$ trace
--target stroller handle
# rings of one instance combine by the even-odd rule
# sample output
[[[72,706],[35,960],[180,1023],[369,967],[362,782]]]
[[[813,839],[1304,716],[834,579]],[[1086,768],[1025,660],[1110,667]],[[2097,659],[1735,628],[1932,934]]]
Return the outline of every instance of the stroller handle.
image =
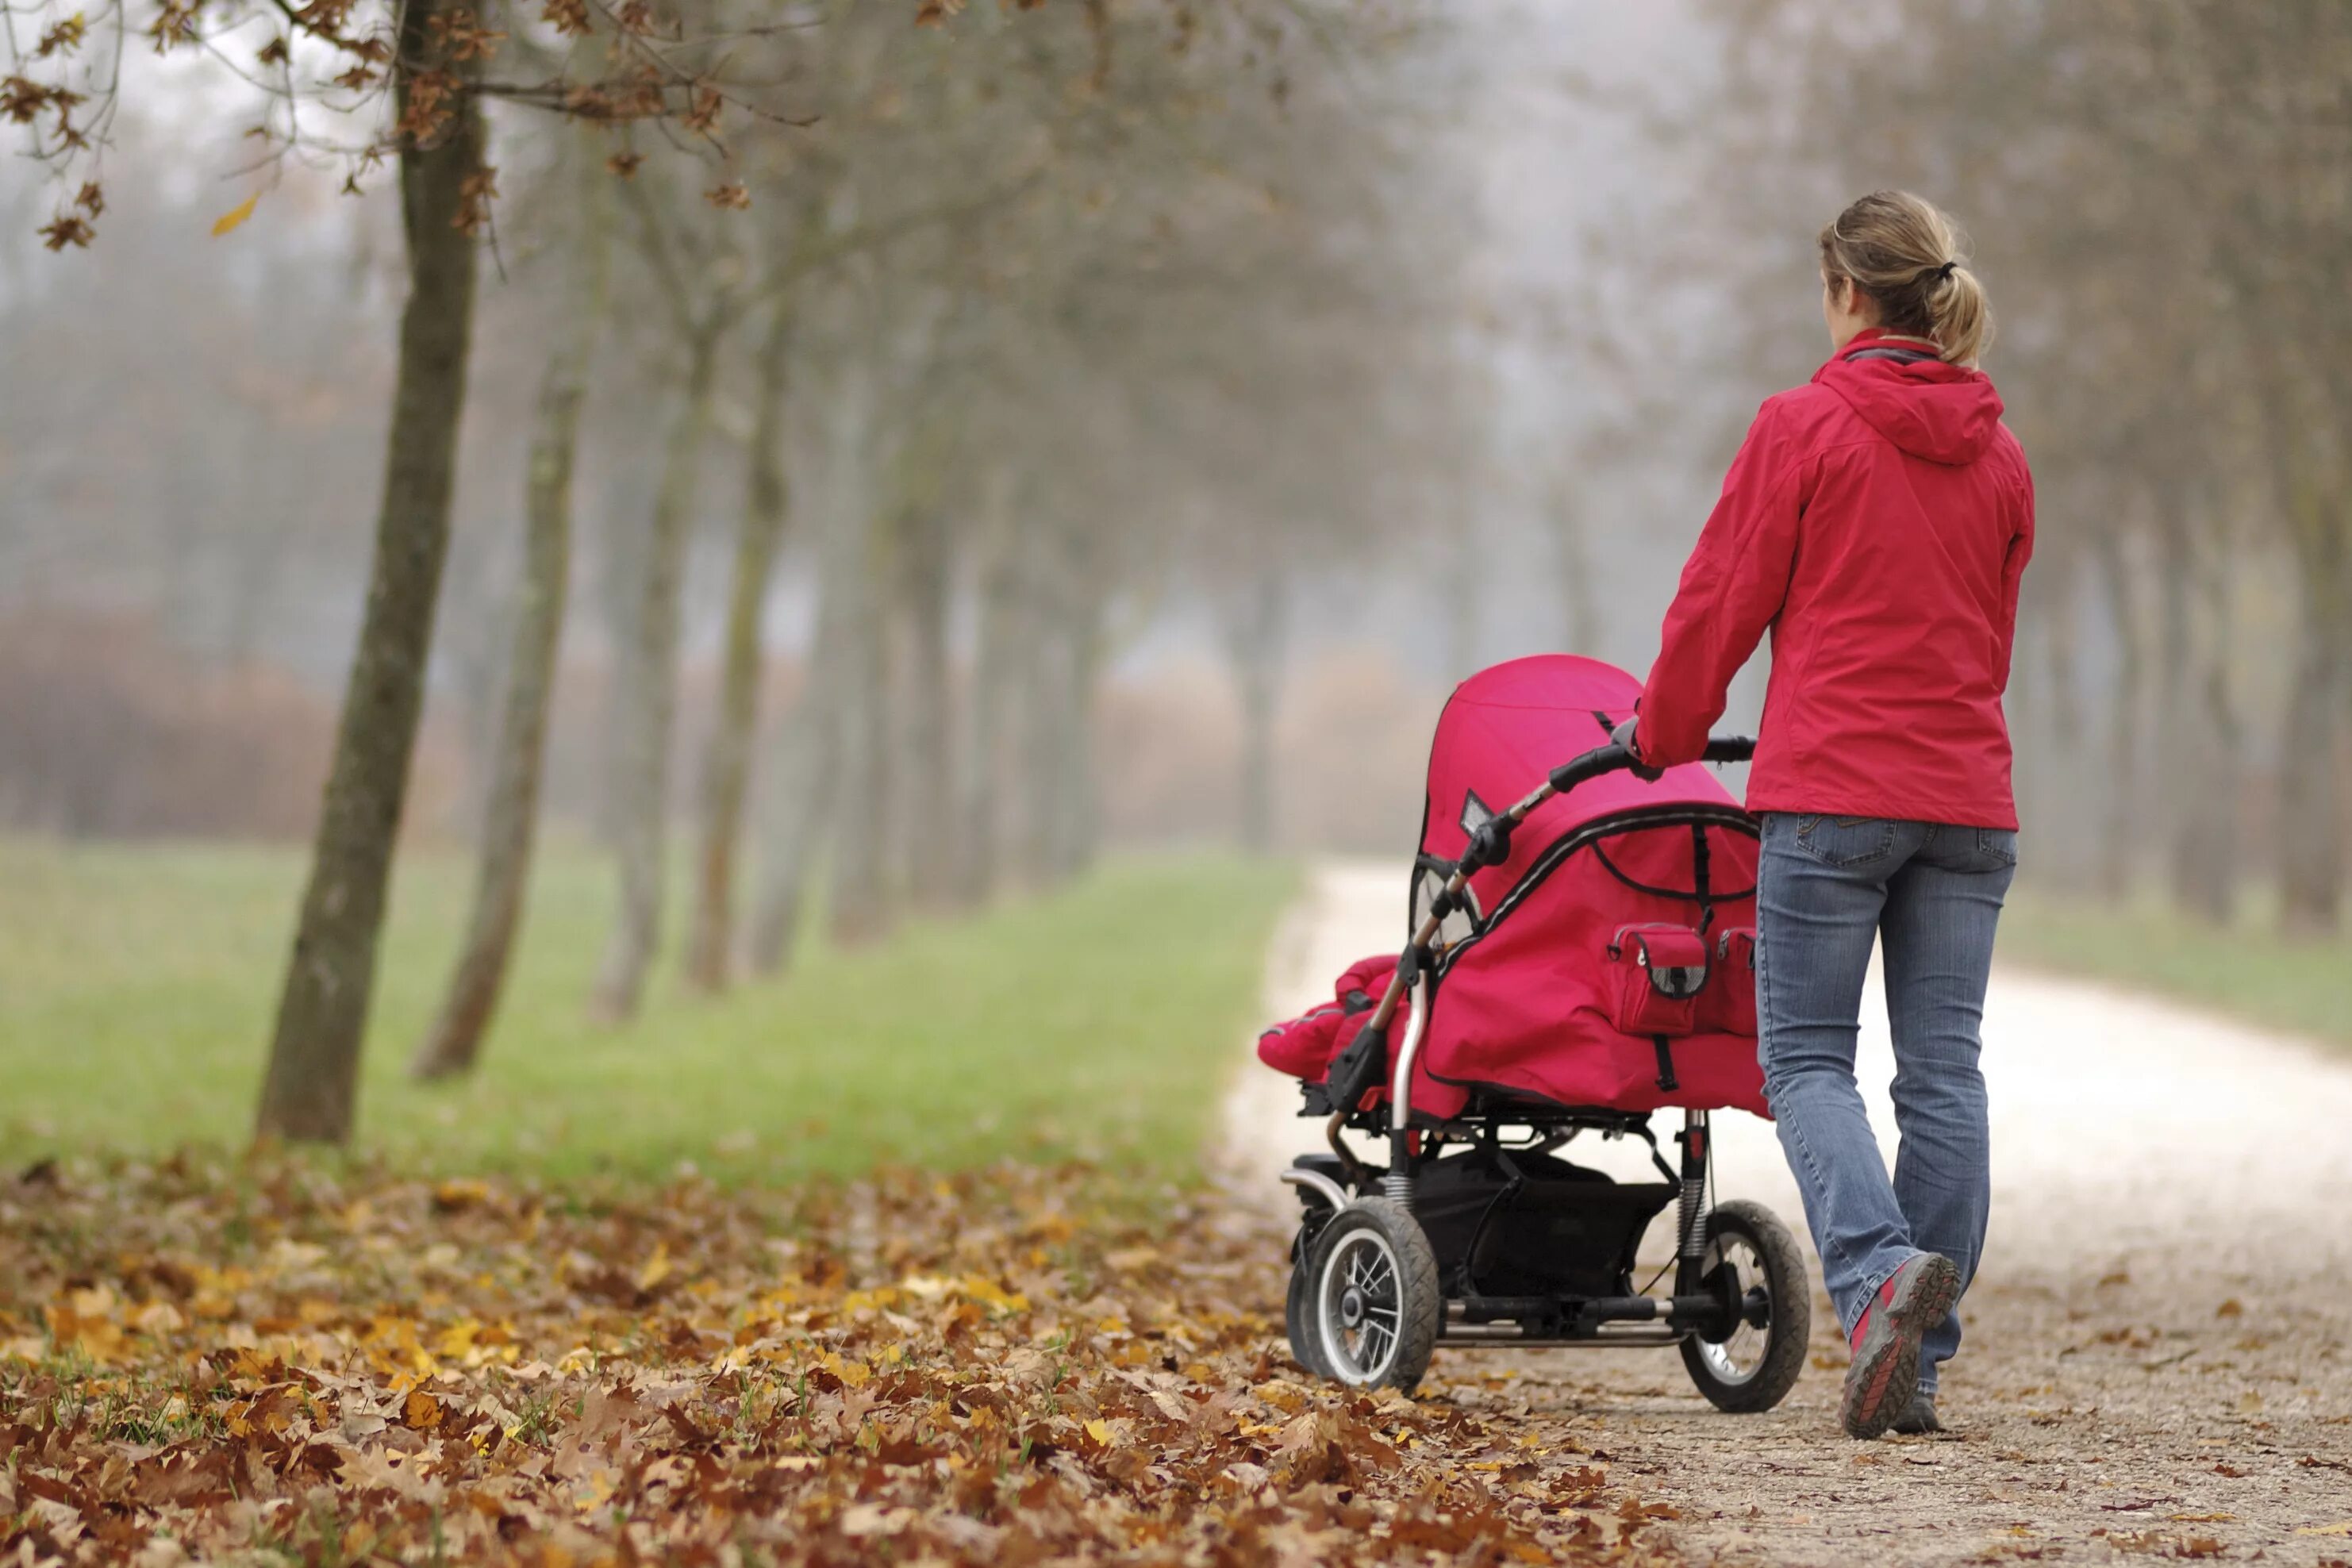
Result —
[[[1577,757],[1549,773],[1549,787],[1552,794],[1564,794],[1581,784],[1615,771],[1637,766],[1634,758],[1623,745],[1612,742]],[[1747,763],[1752,756],[1757,742],[1752,736],[1726,735],[1709,738],[1700,760],[1709,763]]]
[[[1503,864],[1508,858],[1513,833],[1535,808],[1582,784],[1613,772],[1630,769],[1651,780],[1662,776],[1662,770],[1645,768],[1623,745],[1612,741],[1575,758],[1552,771],[1530,794],[1479,826],[1454,863],[1457,874],[1448,884],[1445,900],[1449,903],[1460,892],[1459,881],[1481,868]],[[1725,735],[1708,739],[1700,760],[1710,764],[1746,762],[1751,758],[1757,742],[1751,736]],[[1421,936],[1415,945],[1428,939]]]

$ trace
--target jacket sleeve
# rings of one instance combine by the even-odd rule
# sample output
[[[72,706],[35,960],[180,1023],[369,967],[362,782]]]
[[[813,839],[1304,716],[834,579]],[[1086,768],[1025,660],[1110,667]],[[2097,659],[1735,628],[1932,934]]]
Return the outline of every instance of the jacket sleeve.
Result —
[[[2021,481],[2021,508],[2017,530],[2011,539],[2004,563],[2000,637],[2000,671],[2003,690],[2007,687],[2011,668],[2022,576],[2032,553],[2035,542],[2035,497],[2030,469],[2025,469]]]
[[[1721,494],[1682,574],[1678,590],[1664,619],[1659,649],[1641,700],[1635,743],[1645,763],[1667,766],[1697,760],[1724,710],[1729,681],[1748,658],[1781,607],[1789,586],[1801,516],[1802,450],[1787,434],[1775,403],[1768,402],[1759,412],[1727,474]]]

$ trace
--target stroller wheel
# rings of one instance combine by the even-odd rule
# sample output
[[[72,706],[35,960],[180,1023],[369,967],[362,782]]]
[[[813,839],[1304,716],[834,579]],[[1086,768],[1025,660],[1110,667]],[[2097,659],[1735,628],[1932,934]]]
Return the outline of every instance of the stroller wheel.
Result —
[[[1311,1375],[1328,1380],[1335,1375],[1323,1360],[1315,1332],[1311,1306],[1315,1279],[1310,1260],[1301,1257],[1294,1260],[1286,1299],[1286,1325],[1290,1351],[1294,1360]],[[1311,1252],[1312,1239],[1302,1236],[1301,1242]]]
[[[1703,1284],[1724,1298],[1727,1320],[1718,1332],[1704,1331],[1682,1342],[1681,1353],[1693,1381],[1710,1402],[1728,1413],[1755,1413],[1773,1408],[1789,1393],[1802,1371],[1810,1331],[1811,1293],[1801,1251],[1787,1226],[1767,1208],[1749,1201],[1732,1201],[1709,1214]]]
[[[1307,1303],[1307,1326],[1324,1373],[1352,1387],[1391,1386],[1410,1393],[1426,1371],[1438,1334],[1444,1307],[1435,1262],[1424,1232],[1408,1212],[1386,1198],[1360,1198],[1341,1208],[1327,1224],[1312,1247],[1312,1283]]]

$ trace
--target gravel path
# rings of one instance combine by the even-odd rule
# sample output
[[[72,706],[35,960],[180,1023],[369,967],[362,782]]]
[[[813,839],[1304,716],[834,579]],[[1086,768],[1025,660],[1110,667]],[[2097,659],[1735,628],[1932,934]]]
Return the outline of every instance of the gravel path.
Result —
[[[1988,1257],[1963,1309],[1969,1341],[1943,1377],[1948,1436],[1856,1444],[1837,1434],[1834,1405],[1846,1355],[1825,1297],[1816,1297],[1813,1366],[1781,1409],[1761,1417],[1725,1417],[1704,1405],[1671,1352],[1440,1352],[1423,1396],[1526,1415],[1539,1440],[1611,1458],[1614,1480],[1678,1511],[1675,1538],[1695,1562],[1733,1563],[1949,1563],[2170,1556],[2303,1564],[2352,1563],[2352,1062],[2298,1042],[2115,991],[1999,967],[1988,1004],[1985,1063],[1993,1095],[1995,1209]],[[1320,867],[1268,957],[1269,1018],[1328,999],[1329,980],[1353,960],[1402,941],[1404,875],[1391,865]],[[1274,1174],[1319,1133],[1297,1117],[1292,1083],[1252,1062],[1238,1075],[1227,1106],[1224,1163],[1249,1200],[1291,1212]],[[1717,1121],[1718,1192],[1768,1202],[1801,1234],[1801,1209],[1769,1125],[1732,1113]],[[1862,1079],[1891,1158],[1890,1051],[1876,981],[1865,1002]]]

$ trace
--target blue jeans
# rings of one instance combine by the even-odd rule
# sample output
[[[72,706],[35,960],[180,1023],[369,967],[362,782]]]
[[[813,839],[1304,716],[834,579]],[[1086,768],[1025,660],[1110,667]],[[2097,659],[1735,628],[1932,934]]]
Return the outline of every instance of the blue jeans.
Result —
[[[1886,1277],[1919,1252],[1937,1252],[1958,1265],[1965,1289],[1980,1257],[1990,1205],[1990,1142],[1979,1031],[1998,919],[2016,863],[2015,834],[2007,830],[1865,818],[1773,814],[1764,816],[1756,963],[1761,1059],[1779,1134],[1801,1194],[1829,1292],[1849,1335]],[[1892,1088],[1900,1149],[1891,1181],[1854,1079],[1861,998],[1874,941],[1883,944],[1885,979],[1896,1070]],[[1920,1383],[1929,1393],[1961,1341],[1958,1310],[1923,1340]]]

